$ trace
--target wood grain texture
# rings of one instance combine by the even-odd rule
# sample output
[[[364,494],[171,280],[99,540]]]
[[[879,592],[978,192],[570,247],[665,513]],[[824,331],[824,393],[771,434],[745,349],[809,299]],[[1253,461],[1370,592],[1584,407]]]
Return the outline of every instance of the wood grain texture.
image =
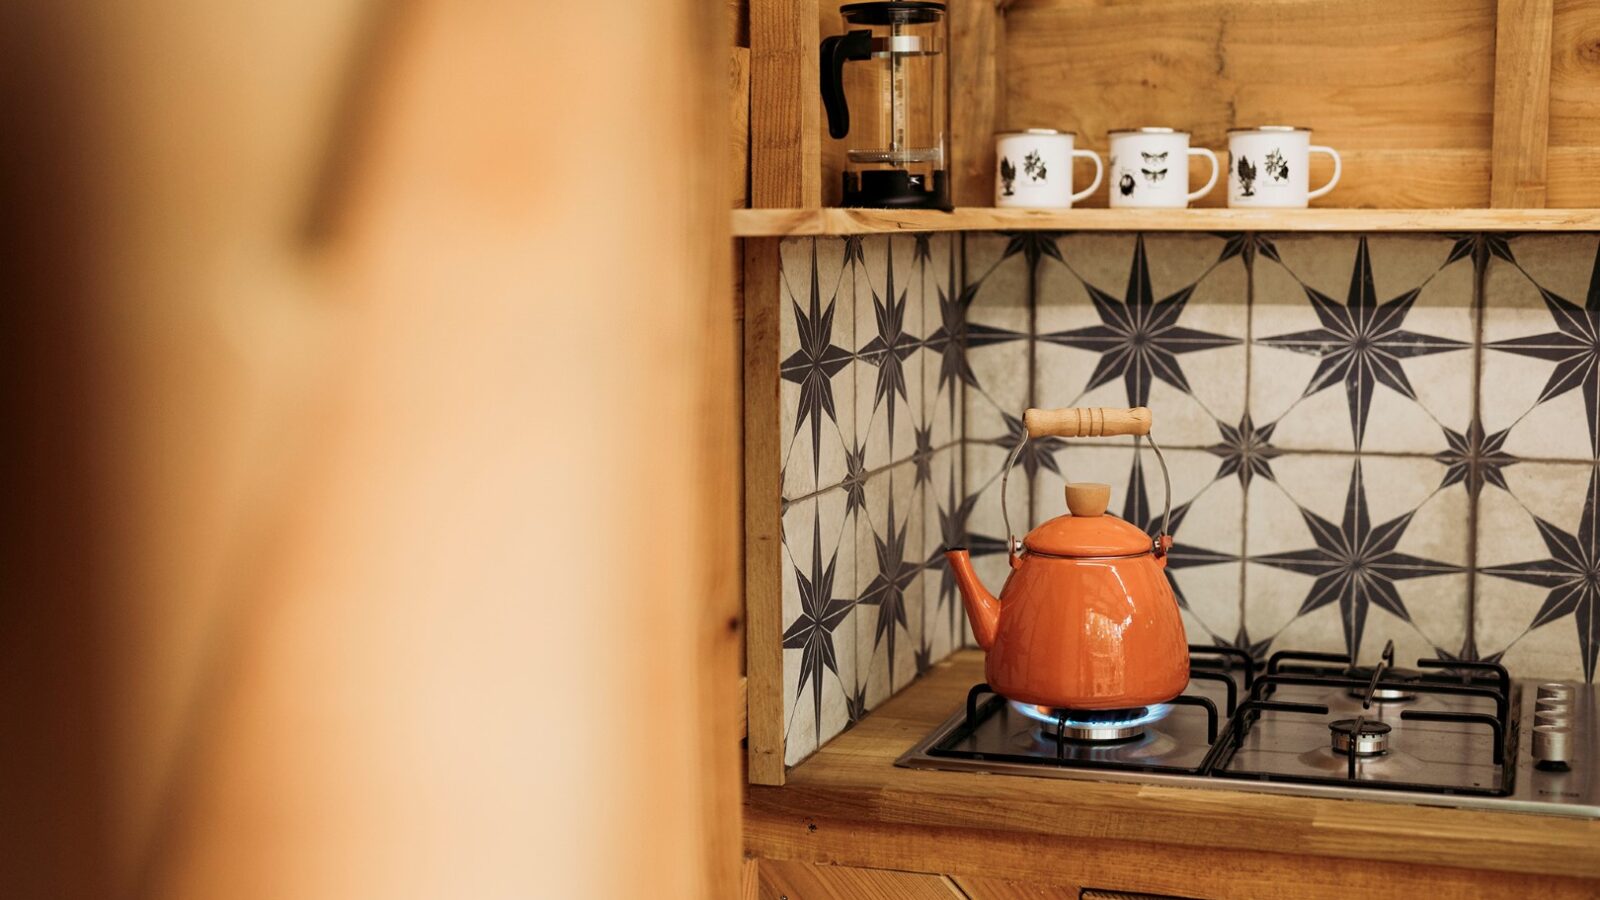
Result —
[[[1549,129],[1553,0],[1498,0],[1496,22],[1494,105],[1492,144],[1491,206],[1499,208],[1543,207],[1546,201],[1546,159]]]
[[[759,900],[959,900],[960,896],[941,875],[852,867],[816,865],[795,860],[762,860],[758,868]]]
[[[1491,142],[1495,9],[1493,0],[1424,0],[1398,5],[1382,0],[1329,3],[1311,0],[1103,3],[1080,0],[1040,0],[1015,6],[1006,13],[1004,78],[1007,127],[1052,127],[1079,132],[1081,145],[1103,152],[1108,129],[1162,124],[1192,131],[1195,145],[1225,150],[1228,127],[1272,123],[1311,126],[1316,143],[1332,145],[1346,156],[1344,181],[1321,204],[1334,206],[1435,208],[1486,203],[1488,180],[1434,177],[1429,171],[1446,160],[1463,173],[1486,162]],[[1216,190],[1201,203],[1222,206],[1226,194]]]
[[[1549,132],[1546,172],[1547,180],[1546,204],[1553,207],[1600,206],[1600,5],[1588,0],[1558,0],[1554,5],[1551,42]]]
[[[950,100],[950,137],[952,196],[956,206],[987,206],[994,201],[994,133],[999,131],[1004,114],[1004,16],[993,0],[951,0],[947,3],[950,19],[951,69]]]
[[[816,207],[821,204],[820,137],[821,106],[818,94],[819,31],[818,0],[751,0],[749,7],[751,58],[751,205],[757,207]]]
[[[776,785],[784,782],[784,728],[782,690],[781,506],[780,381],[778,373],[780,296],[779,246],[776,239],[745,240],[744,401],[745,568],[748,780],[753,784]]]
[[[1066,438],[1149,434],[1152,426],[1151,410],[1146,407],[1122,408],[1087,407],[1078,408],[1069,407],[1056,409],[1026,409],[1024,416],[1024,424],[1031,438],[1054,436]]]
[[[1347,209],[1272,210],[1218,209],[1159,210],[1103,209],[1040,210],[966,208],[949,213],[923,210],[797,209],[735,210],[732,215],[735,236],[834,235],[934,231],[1035,230],[1060,231],[1239,231],[1296,232],[1427,231],[1600,231],[1600,209],[1489,210],[1485,209],[1409,209],[1387,210]],[[1553,153],[1557,168],[1578,167],[1600,158],[1600,149]]]
[[[1399,880],[1380,894],[1431,885],[1469,897],[1477,884],[1505,889],[1519,883],[1537,895],[1592,896],[1600,887],[1600,822],[1567,818],[1148,785],[1005,777],[896,768],[894,760],[959,706],[967,688],[982,678],[982,654],[963,650],[789,772],[783,788],[751,786],[746,803],[746,851],[759,856],[981,876],[1055,880],[1083,885],[1209,896],[1265,896],[1282,889],[1288,872],[1303,880],[1302,896],[1333,896],[1352,887],[1381,888],[1376,872]],[[1107,872],[1120,874],[1113,884],[1098,879]]]
[[[733,47],[729,56],[729,93],[730,163],[729,167],[730,205],[735,209],[749,206],[750,121],[750,52],[748,48]]]
[[[970,876],[950,876],[953,882],[969,900],[1080,900],[1080,890],[1076,887],[1038,882],[1022,882],[993,878],[982,878]]]

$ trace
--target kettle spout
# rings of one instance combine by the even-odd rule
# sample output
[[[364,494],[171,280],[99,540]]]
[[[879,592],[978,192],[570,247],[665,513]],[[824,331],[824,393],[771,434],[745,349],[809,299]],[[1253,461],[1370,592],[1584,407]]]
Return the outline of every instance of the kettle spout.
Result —
[[[945,555],[962,596],[965,609],[975,637],[980,647],[987,650],[993,645],[997,634],[1001,603],[979,581],[972,567],[968,551],[964,548],[954,548],[947,551]]]

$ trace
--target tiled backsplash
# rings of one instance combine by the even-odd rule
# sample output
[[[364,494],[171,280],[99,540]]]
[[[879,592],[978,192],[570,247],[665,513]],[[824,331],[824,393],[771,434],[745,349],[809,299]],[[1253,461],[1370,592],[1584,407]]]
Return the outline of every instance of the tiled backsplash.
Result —
[[[783,245],[784,294],[794,302],[782,325],[784,460],[786,761],[796,762],[962,642],[966,630],[937,550],[958,541],[972,548],[980,574],[997,591],[1006,573],[998,478],[1026,407],[1149,405],[1172,470],[1175,544],[1169,567],[1193,642],[1234,644],[1260,654],[1286,646],[1374,655],[1392,637],[1402,661],[1435,654],[1503,660],[1521,675],[1593,678],[1600,645],[1600,542],[1596,534],[1596,462],[1600,457],[1600,239],[1595,235],[976,234],[787,240]],[[1152,528],[1162,515],[1160,471],[1126,439],[1030,441],[1010,489],[1017,529],[1064,512],[1061,485],[1070,478],[1112,484],[1114,512]]]

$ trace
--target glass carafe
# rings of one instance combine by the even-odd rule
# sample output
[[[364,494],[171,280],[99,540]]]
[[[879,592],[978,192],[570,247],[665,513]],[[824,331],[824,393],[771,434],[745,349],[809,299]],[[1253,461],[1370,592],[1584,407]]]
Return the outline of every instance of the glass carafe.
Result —
[[[821,46],[821,87],[831,137],[847,141],[843,191],[845,206],[895,208],[951,208],[947,169],[946,135],[948,68],[946,11],[943,3],[912,0],[850,3],[840,7],[846,33],[824,39]]]

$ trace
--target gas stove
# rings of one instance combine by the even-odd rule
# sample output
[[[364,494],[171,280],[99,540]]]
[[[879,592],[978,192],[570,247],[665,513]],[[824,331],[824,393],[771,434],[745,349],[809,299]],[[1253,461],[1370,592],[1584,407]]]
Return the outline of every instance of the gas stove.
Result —
[[[1074,711],[1010,702],[980,683],[970,690],[965,705],[896,762],[904,767],[1062,778],[1139,782],[1600,818],[1600,699],[1592,685],[1572,682],[1522,682],[1496,663],[1419,659],[1414,668],[1396,667],[1391,642],[1376,665],[1354,668],[1343,655],[1292,651],[1275,652],[1263,667],[1237,649],[1191,645],[1191,680],[1185,693],[1168,703],[1127,710]]]

